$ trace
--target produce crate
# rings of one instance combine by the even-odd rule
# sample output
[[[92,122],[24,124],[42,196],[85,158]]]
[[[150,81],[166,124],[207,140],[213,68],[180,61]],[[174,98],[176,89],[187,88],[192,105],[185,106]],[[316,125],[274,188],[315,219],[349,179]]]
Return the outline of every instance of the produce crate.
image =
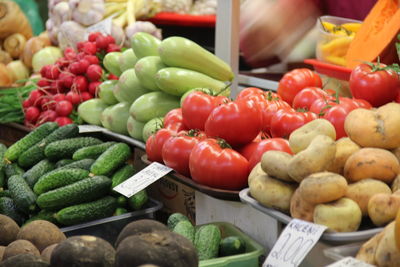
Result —
[[[363,241],[367,240],[384,229],[380,227],[373,226],[371,222],[364,221],[361,225],[359,230],[355,232],[337,232],[325,231],[323,235],[321,236],[321,240],[336,244],[342,244]],[[280,222],[284,224],[288,224],[293,218],[287,214],[271,208],[268,208],[262,205],[255,199],[251,197],[249,187],[241,191],[239,196],[242,202],[248,204],[254,208],[274,218]]]
[[[259,244],[232,224],[225,222],[214,222],[211,224],[218,226],[220,229],[222,238],[229,236],[239,236],[245,241],[246,245],[246,253],[231,256],[221,257],[213,259],[200,261],[199,266],[200,267],[258,267],[263,262],[259,259],[265,254],[265,249]]]
[[[363,243],[361,242],[359,243],[354,243],[341,246],[339,246],[328,248],[323,250],[323,252],[326,257],[335,261],[338,261],[346,257],[355,257]]]
[[[109,217],[101,219],[67,227],[61,228],[61,231],[64,232],[67,237],[78,235],[93,235],[102,238],[106,240],[112,244],[114,244],[119,234],[124,227],[129,223],[136,220],[143,219],[155,219],[155,213],[161,209],[163,205],[161,202],[155,200],[150,198],[149,200],[141,210],[131,212],[116,216]]]

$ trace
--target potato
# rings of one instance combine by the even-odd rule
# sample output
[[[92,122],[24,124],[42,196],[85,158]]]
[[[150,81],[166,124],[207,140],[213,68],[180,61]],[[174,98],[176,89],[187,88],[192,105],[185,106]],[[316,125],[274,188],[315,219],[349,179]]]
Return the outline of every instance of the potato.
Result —
[[[362,217],[361,211],[357,203],[352,200],[348,198],[343,198],[329,203],[316,205],[313,218],[314,223],[324,225],[328,227],[331,230],[338,232],[350,232],[357,231],[360,225]]]
[[[328,120],[322,119],[315,119],[292,132],[289,137],[289,144],[292,152],[296,154],[301,151],[307,148],[315,137],[318,135],[324,135],[329,136],[332,140],[336,140],[336,131],[334,127]]]
[[[297,154],[290,160],[288,168],[288,173],[292,179],[300,183],[304,178],[313,173],[320,172],[326,170],[331,163],[334,159],[336,150],[336,145],[334,141],[330,137],[323,135],[319,135],[315,137],[307,148]]]
[[[392,192],[396,192],[397,191],[400,189],[400,175],[399,173],[393,181],[391,186]]]
[[[261,163],[262,162],[260,162],[255,165],[255,166],[251,171],[248,178],[248,184],[250,185],[251,181],[252,183],[253,178],[258,176],[259,175],[267,174],[262,170]]]
[[[299,189],[296,189],[291,199],[290,206],[290,213],[291,217],[311,222],[313,222],[313,216],[315,205],[309,203],[304,200],[301,196],[299,192]]]
[[[400,252],[400,211],[398,211],[397,214],[395,221],[395,235],[396,245],[399,252]]]
[[[398,147],[392,150],[391,151],[396,157],[400,162],[400,147]]]
[[[5,248],[7,247],[3,246],[0,246],[0,263],[2,261]]]
[[[49,263],[50,263],[51,257],[51,255],[53,251],[56,247],[59,244],[57,243],[55,244],[53,244],[45,248],[41,253],[41,258],[45,261]]]
[[[348,137],[362,147],[373,147],[387,149],[394,149],[400,146],[400,137],[399,133],[400,129],[400,104],[396,103],[389,103],[376,109],[370,110],[360,108],[352,111],[346,116],[344,127]]]
[[[15,256],[21,254],[31,254],[36,256],[40,256],[40,252],[39,251],[30,241],[24,240],[17,240],[12,242],[5,248],[3,256],[3,261],[10,257]]]
[[[375,179],[364,179],[354,183],[348,185],[347,192],[345,196],[355,201],[359,205],[362,212],[363,216],[368,216],[368,203],[371,197],[375,195],[380,193],[387,194],[391,194],[392,192],[389,186],[383,182]]]
[[[375,261],[377,266],[384,267],[398,267],[400,262],[400,253],[397,249],[395,241],[394,230],[395,226],[393,222],[387,226],[383,232],[383,236],[378,245],[376,250],[375,257]]]
[[[376,194],[369,199],[368,206],[368,214],[374,224],[378,226],[381,226],[395,219],[398,211],[400,207],[400,195],[392,194],[393,195],[387,194]]]
[[[0,214],[0,245],[6,246],[17,239],[17,235],[20,229],[18,225],[14,220],[7,216]]]
[[[346,194],[347,186],[347,182],[345,178],[341,175],[329,172],[318,172],[310,175],[303,180],[300,184],[299,188],[299,192],[302,198],[306,201],[311,204],[319,204],[328,202],[340,199]]]
[[[344,176],[351,182],[356,182],[363,179],[372,178],[380,180],[387,183],[391,183],[399,173],[400,169],[399,161],[397,159],[392,153],[386,150],[378,148],[363,148],[358,151],[354,153],[350,156],[346,162],[344,169]]]
[[[376,265],[375,256],[376,250],[380,241],[382,238],[384,234],[384,232],[382,231],[374,236],[362,245],[356,256],[356,259],[360,260],[367,263],[374,265]]]
[[[268,151],[263,154],[261,161],[261,167],[263,171],[274,178],[276,178],[283,181],[289,182],[293,182],[293,179],[289,176],[288,171],[288,164],[292,157],[290,154],[282,151]]]
[[[267,207],[274,208],[285,212],[289,212],[290,208],[290,201],[293,194],[296,188],[295,186],[278,180],[271,177],[266,174],[262,174],[252,178],[252,181],[249,186],[251,195],[259,202],[263,205]]]
[[[329,166],[327,169],[328,171],[337,173],[343,175],[344,171],[344,167],[347,160],[351,155],[360,149],[360,146],[358,145],[349,138],[347,136],[336,141],[336,150],[335,157],[333,161]]]
[[[0,267],[49,267],[50,265],[42,260],[40,256],[33,255],[29,254],[19,254],[8,258],[4,261],[0,263]]]
[[[17,236],[18,239],[23,239],[31,241],[40,251],[44,250],[47,247],[53,244],[59,243],[67,238],[66,237],[63,232],[61,232],[59,228],[51,222],[43,220],[35,220],[23,226]]]

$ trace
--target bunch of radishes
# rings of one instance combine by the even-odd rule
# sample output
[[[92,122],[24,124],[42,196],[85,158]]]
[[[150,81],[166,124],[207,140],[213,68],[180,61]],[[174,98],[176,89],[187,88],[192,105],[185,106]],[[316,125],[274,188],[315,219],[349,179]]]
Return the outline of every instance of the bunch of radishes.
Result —
[[[102,81],[106,79],[117,79],[119,78],[111,74],[107,74],[101,65],[101,60],[106,53],[120,51],[120,47],[115,42],[114,38],[110,35],[104,35],[98,32],[93,32],[88,37],[88,41],[77,43],[77,51],[69,47],[64,50],[64,57],[58,59],[55,64],[45,66],[40,70],[41,78],[37,83],[38,88],[32,91],[27,99],[23,101],[23,105],[25,117],[25,125],[32,128],[49,121],[57,122],[60,126],[73,123],[73,114],[79,104],[85,101],[96,97],[98,88]]]

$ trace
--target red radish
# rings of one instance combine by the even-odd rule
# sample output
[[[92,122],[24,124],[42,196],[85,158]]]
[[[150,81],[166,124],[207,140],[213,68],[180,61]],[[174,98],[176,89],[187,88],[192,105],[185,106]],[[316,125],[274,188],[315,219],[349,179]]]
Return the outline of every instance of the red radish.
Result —
[[[76,60],[80,60],[84,58],[86,55],[86,53],[82,52],[81,52],[77,54],[76,59]]]
[[[81,62],[74,62],[70,64],[68,70],[69,68],[69,71],[73,74],[77,75],[81,74],[85,72],[83,68],[82,68],[83,66],[79,63]]]
[[[53,96],[53,100],[57,102],[61,101],[66,99],[66,98],[65,94],[64,94],[58,93],[60,94],[56,94]]]
[[[63,100],[56,103],[56,105],[55,110],[59,117],[60,116],[67,116],[71,114],[73,110],[73,106],[72,103],[66,100]]]
[[[39,117],[40,113],[40,111],[37,107],[31,106],[32,107],[28,107],[25,112],[25,118],[28,122],[35,123]]]
[[[87,42],[85,42],[83,46],[82,51],[83,52],[90,55],[95,55],[97,51],[97,48],[95,43]]]
[[[102,68],[98,65],[92,64],[87,68],[86,75],[91,81],[99,81],[101,79],[103,71]]]
[[[107,40],[107,43],[110,44],[115,44],[115,40],[113,36],[109,35],[106,36]]]
[[[47,96],[45,96],[41,98],[40,103],[41,110],[45,111],[48,110],[54,110],[56,106],[56,104],[54,100]]]
[[[38,87],[43,88],[47,88],[51,85],[50,84],[47,80],[43,79],[40,79],[37,83]]]
[[[61,91],[60,88],[61,90],[61,85],[59,81],[60,80],[56,80],[52,82],[51,82],[49,87],[46,91],[51,94],[55,94],[60,92]]]
[[[38,124],[42,124],[46,122],[53,121],[57,118],[57,113],[53,110],[48,110],[44,111],[40,114],[38,119],[37,122]]]
[[[52,65],[47,69],[46,76],[47,78],[53,80],[57,79],[60,73],[60,71],[56,65]]]
[[[107,47],[107,53],[113,52],[117,52],[121,51],[121,50],[120,46],[117,45],[113,43],[110,43]]]
[[[57,125],[61,126],[60,127],[68,124],[72,124],[73,123],[72,119],[71,119],[68,117],[58,117],[53,121],[59,124]]]
[[[64,52],[64,56],[67,57],[69,55],[76,54],[74,49],[72,47],[68,47],[66,48],[65,48]]]
[[[102,33],[98,32],[91,32],[88,37],[88,40],[91,42],[96,42],[96,40],[98,36],[102,36]]]
[[[109,74],[107,77],[108,80],[119,80],[119,77],[113,74]]]
[[[92,96],[89,92],[85,92],[81,93],[82,102],[89,100],[93,98],[93,94]]]
[[[22,103],[23,108],[27,108],[31,106],[32,106],[31,100],[29,99],[25,99]]]
[[[88,60],[82,59],[79,61],[79,63],[81,66],[82,70],[85,70],[82,72],[86,72],[88,67],[90,66],[90,62]]]
[[[32,91],[31,92],[28,99],[29,99],[29,100],[32,104],[36,106],[37,105],[39,105],[39,103],[38,103],[41,98],[44,94],[44,92],[38,89]]]
[[[51,68],[52,65],[46,65],[42,67],[40,71],[40,73],[42,77],[43,78],[47,78],[48,69]]]
[[[76,44],[77,48],[78,51],[81,52],[83,51],[83,49],[85,42],[81,41],[83,42],[79,42]]]
[[[92,82],[89,84],[88,91],[91,95],[96,96],[97,96],[99,85],[103,82],[95,81],[93,82]]]
[[[99,64],[99,60],[96,56],[92,55],[85,55],[85,57],[83,59],[87,60],[90,64],[97,64],[97,65]]]
[[[66,98],[65,99],[70,102],[74,105],[79,105],[77,104],[81,103],[81,96],[77,93],[73,91],[71,91],[66,94]]]
[[[107,37],[103,35],[98,35],[95,42],[98,49],[102,49],[103,50],[107,49],[108,43],[109,45]]]
[[[88,90],[88,83],[87,79],[83,76],[76,76],[73,83],[72,88],[80,92],[84,92]]]
[[[73,83],[73,81],[75,76],[71,73],[67,72],[63,72],[59,75],[59,79],[64,87],[70,89]]]

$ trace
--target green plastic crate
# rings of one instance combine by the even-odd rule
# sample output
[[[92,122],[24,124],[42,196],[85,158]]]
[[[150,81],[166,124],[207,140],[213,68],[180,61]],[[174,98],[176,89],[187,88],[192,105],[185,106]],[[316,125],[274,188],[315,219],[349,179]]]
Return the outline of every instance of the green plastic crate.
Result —
[[[265,250],[261,245],[244,233],[231,223],[223,222],[214,222],[210,224],[217,225],[220,229],[222,238],[233,235],[241,237],[245,241],[246,245],[246,252],[242,254],[235,255],[222,257],[206,260],[200,261],[199,267],[259,267],[260,265],[259,260],[260,256],[264,254]]]

